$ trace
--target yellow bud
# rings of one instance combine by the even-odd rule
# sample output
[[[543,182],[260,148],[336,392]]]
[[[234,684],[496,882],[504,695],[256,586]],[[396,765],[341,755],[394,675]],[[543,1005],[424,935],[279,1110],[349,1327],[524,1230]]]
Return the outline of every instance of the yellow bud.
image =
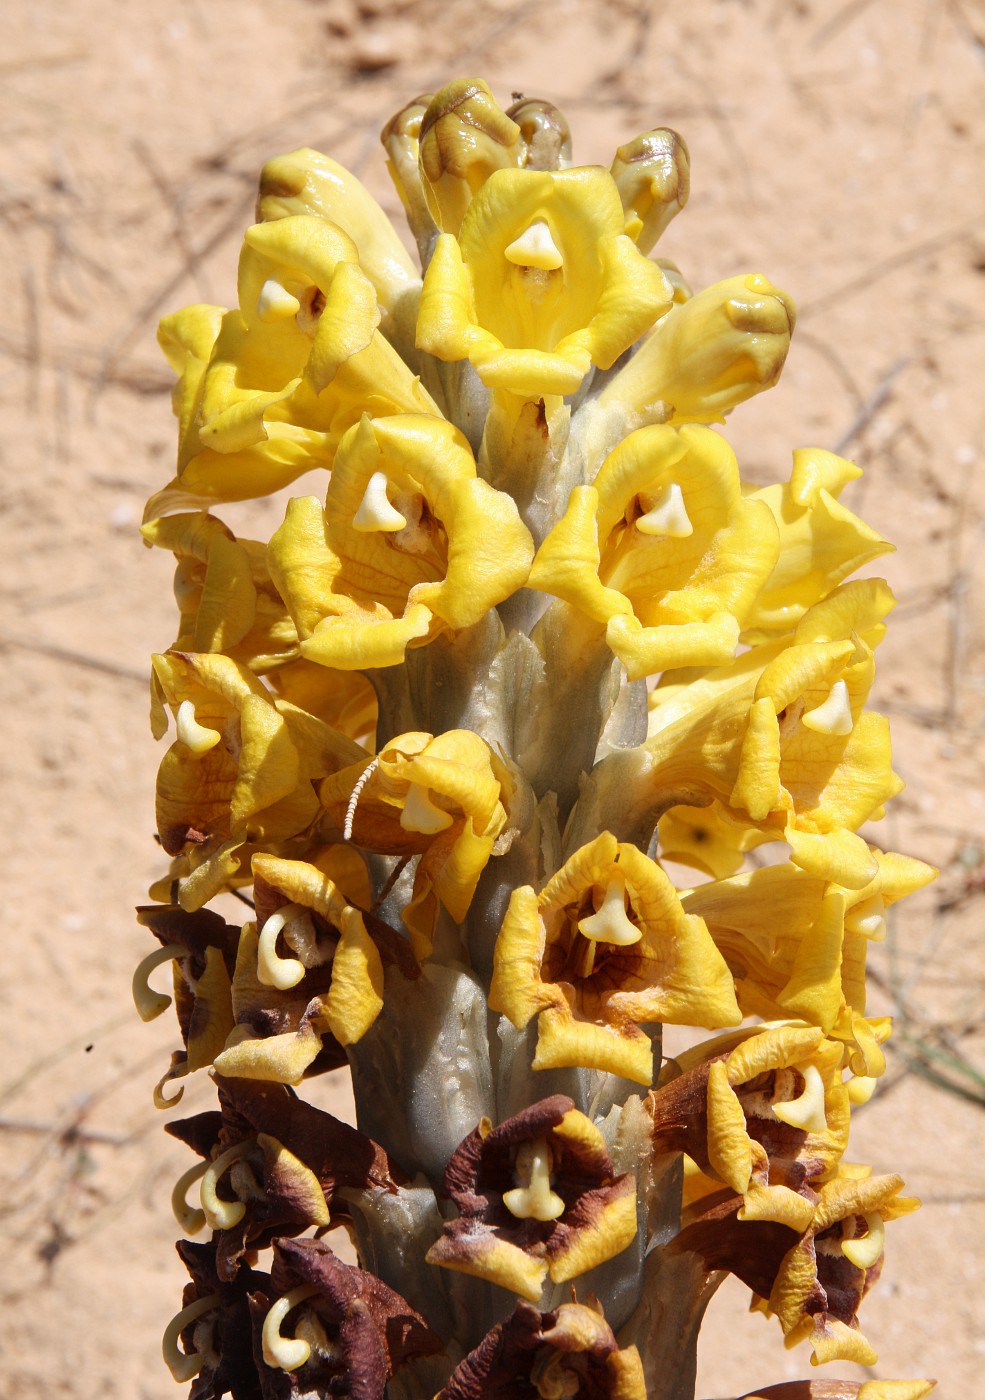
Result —
[[[457,234],[472,197],[493,171],[517,165],[520,152],[520,127],[499,108],[486,84],[481,79],[461,79],[445,85],[431,101],[422,119],[420,133],[419,165],[427,204],[436,223],[442,231]]]
[[[544,99],[520,98],[505,113],[520,127],[520,165],[526,168],[541,170],[556,170],[571,164],[571,138],[569,124],[560,109]]]
[[[381,133],[381,141],[387,154],[387,168],[407,215],[408,222],[422,252],[438,231],[426,200],[419,167],[419,148],[422,119],[433,99],[433,94],[423,94],[415,98],[398,111],[386,124]]]
[[[649,422],[687,423],[720,421],[739,403],[777,382],[786,357],[796,316],[791,299],[761,275],[745,274],[717,283],[671,309],[656,325],[627,366],[610,380],[599,400],[602,407],[617,403],[633,405]]]
[[[618,149],[611,168],[627,216],[627,231],[643,253],[649,252],[672,220],[686,204],[689,195],[690,165],[688,148],[683,138],[672,129],[659,129],[642,134]]]

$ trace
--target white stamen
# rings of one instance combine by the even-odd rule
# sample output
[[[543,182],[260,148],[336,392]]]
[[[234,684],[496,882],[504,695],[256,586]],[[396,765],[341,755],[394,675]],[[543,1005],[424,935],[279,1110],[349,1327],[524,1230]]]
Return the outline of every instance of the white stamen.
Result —
[[[268,323],[293,318],[300,310],[300,303],[277,279],[268,279],[261,289],[257,303],[257,315],[261,321]]]
[[[865,936],[869,941],[878,942],[885,940],[887,932],[887,925],[885,915],[885,901],[881,895],[873,895],[857,904],[847,911],[845,917],[845,927],[847,931]]]
[[[579,921],[578,930],[586,938],[596,942],[602,941],[620,946],[629,946],[641,940],[642,932],[627,916],[625,905],[625,881],[618,875],[614,875],[607,883],[602,905],[596,913]]]
[[[214,1230],[230,1229],[241,1221],[247,1208],[242,1201],[227,1202],[219,1198],[216,1190],[219,1179],[232,1164],[247,1154],[255,1146],[253,1138],[249,1138],[233,1145],[207,1166],[202,1178],[200,1189],[201,1205],[210,1228]]]
[[[289,1312],[300,1303],[317,1294],[319,1289],[312,1285],[300,1285],[276,1301],[266,1315],[262,1330],[262,1348],[263,1358],[267,1365],[289,1371],[295,1370],[304,1365],[309,1358],[311,1349],[306,1341],[283,1337],[280,1332],[280,1328]]]
[[[346,810],[343,831],[344,841],[350,841],[352,837],[353,823],[356,810],[361,792],[378,766],[379,758],[377,757],[364,769],[354,785]]]
[[[880,1213],[866,1213],[864,1217],[868,1233],[864,1237],[843,1240],[841,1246],[843,1254],[859,1269],[867,1270],[873,1267],[881,1256],[884,1249],[885,1225]]]
[[[653,507],[635,521],[636,528],[644,535],[677,538],[686,538],[693,534],[693,526],[688,516],[680,485],[675,482],[670,482],[663,489]]]
[[[186,1235],[198,1234],[206,1225],[206,1217],[202,1210],[189,1206],[186,1197],[186,1193],[194,1183],[203,1177],[208,1168],[208,1161],[201,1161],[195,1164],[179,1177],[174,1186],[171,1197],[171,1207],[176,1220]]]
[[[411,782],[404,804],[399,823],[403,830],[431,835],[447,829],[453,822],[453,817],[435,805],[429,797],[427,787]]]
[[[526,1184],[504,1193],[503,1201],[508,1210],[518,1219],[534,1219],[545,1222],[559,1219],[565,1208],[565,1202],[550,1187],[550,1149],[545,1139],[539,1138],[521,1144],[517,1152],[515,1167],[516,1177]]]
[[[388,479],[383,471],[377,471],[371,475],[360,504],[353,518],[353,528],[361,532],[396,532],[406,528],[407,519],[392,505],[387,496]]]
[[[195,1377],[202,1368],[204,1358],[196,1352],[184,1353],[179,1349],[178,1342],[181,1332],[219,1304],[220,1298],[218,1293],[213,1293],[194,1301],[176,1315],[167,1326],[162,1339],[162,1352],[164,1361],[176,1382],[183,1383]]]
[[[258,980],[263,984],[283,991],[295,986],[304,978],[306,970],[304,964],[298,959],[280,957],[277,953],[276,946],[279,934],[287,926],[303,918],[310,922],[310,911],[297,904],[292,903],[282,907],[268,917],[259,936],[257,972]]]
[[[835,682],[827,698],[818,706],[802,715],[802,721],[805,726],[816,732],[837,736],[846,736],[852,732],[853,724],[849,692],[845,680]]]
[[[164,963],[187,955],[188,949],[180,944],[170,944],[156,949],[146,956],[137,967],[132,977],[132,995],[135,1007],[142,1021],[149,1023],[165,1011],[173,999],[168,994],[155,992],[149,985],[148,977],[156,968]]]
[[[780,1102],[774,1102],[771,1106],[776,1117],[781,1121],[796,1128],[815,1133],[823,1132],[827,1127],[824,1106],[824,1086],[822,1077],[816,1066],[808,1063],[799,1068],[804,1080],[804,1089],[797,1098]]]
[[[526,230],[505,249],[505,257],[514,265],[552,271],[561,268],[563,264],[563,257],[553,238],[549,227],[545,220],[537,219]]]
[[[218,731],[198,723],[193,702],[185,699],[179,706],[176,716],[177,738],[196,756],[202,755],[217,745],[221,739],[221,735]]]

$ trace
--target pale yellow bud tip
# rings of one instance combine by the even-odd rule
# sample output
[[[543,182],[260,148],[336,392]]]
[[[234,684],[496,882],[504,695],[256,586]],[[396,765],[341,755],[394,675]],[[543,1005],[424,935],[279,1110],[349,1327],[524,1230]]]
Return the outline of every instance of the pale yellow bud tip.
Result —
[[[196,756],[201,756],[219,743],[222,736],[218,731],[200,724],[197,720],[193,701],[185,700],[179,706],[176,716],[177,738]]]
[[[802,717],[803,724],[813,731],[834,736],[846,736],[852,732],[853,722],[849,692],[845,680],[835,682],[827,698],[815,709],[805,712]]]
[[[233,1145],[208,1165],[201,1181],[200,1192],[201,1205],[207,1222],[212,1230],[228,1229],[238,1224],[245,1214],[245,1205],[242,1201],[228,1202],[220,1199],[217,1194],[218,1181],[228,1168],[247,1154],[254,1144],[251,1138]]]
[[[300,311],[301,307],[299,300],[295,297],[280,283],[275,279],[268,279],[263,285],[257,301],[257,314],[260,320],[267,323],[290,319]]]
[[[361,532],[395,532],[404,529],[407,524],[405,517],[391,504],[387,496],[388,479],[383,471],[377,471],[371,475],[360,504],[353,518],[353,528]]]
[[[598,942],[604,942],[620,946],[629,946],[639,941],[642,936],[641,930],[633,924],[627,915],[625,907],[625,882],[618,876],[614,876],[607,884],[602,905],[596,914],[579,921],[578,930],[585,938]]]
[[[182,1331],[217,1306],[219,1302],[219,1293],[213,1293],[196,1300],[178,1313],[167,1326],[162,1341],[162,1352],[164,1361],[176,1382],[183,1383],[195,1377],[203,1367],[203,1357],[197,1353],[184,1353],[179,1350],[178,1341]]]
[[[664,487],[655,505],[647,512],[636,520],[636,527],[643,535],[685,538],[693,534],[693,526],[687,513],[679,483],[671,482]]]
[[[306,1363],[310,1355],[310,1345],[305,1341],[281,1336],[280,1328],[292,1309],[319,1292],[313,1285],[300,1285],[276,1301],[266,1315],[262,1330],[262,1347],[263,1359],[268,1366],[290,1371],[296,1370]]]
[[[187,949],[181,944],[172,944],[155,949],[142,960],[134,972],[132,980],[132,995],[135,1007],[142,1021],[147,1022],[154,1020],[171,1004],[172,999],[168,994],[155,992],[149,985],[148,977],[159,966],[164,963],[186,955]]]
[[[428,835],[432,835],[451,827],[453,820],[451,815],[436,806],[431,800],[425,787],[412,782],[406,797],[400,819],[400,825],[404,830]]]
[[[505,258],[515,265],[550,271],[560,269],[563,264],[563,257],[554,240],[549,227],[545,220],[534,220],[526,230],[505,249]]]
[[[276,950],[278,937],[284,929],[299,919],[310,920],[309,911],[296,904],[289,904],[272,913],[265,922],[258,941],[257,976],[260,983],[281,990],[287,990],[299,983],[305,975],[305,966],[299,959],[281,957]]]
[[[872,1268],[883,1254],[884,1249],[885,1223],[879,1213],[866,1213],[864,1217],[868,1233],[860,1238],[842,1241],[841,1250],[847,1259],[858,1268],[865,1270]]]
[[[524,1184],[503,1194],[503,1201],[509,1211],[518,1219],[534,1219],[545,1222],[558,1219],[565,1209],[564,1200],[551,1189],[550,1178],[550,1149],[545,1139],[539,1138],[532,1142],[522,1143],[517,1151],[516,1164],[516,1176]]]
[[[772,1108],[776,1117],[788,1125],[814,1133],[824,1132],[826,1125],[823,1079],[816,1066],[806,1063],[800,1071],[804,1079],[804,1089],[796,1099],[773,1103]]]

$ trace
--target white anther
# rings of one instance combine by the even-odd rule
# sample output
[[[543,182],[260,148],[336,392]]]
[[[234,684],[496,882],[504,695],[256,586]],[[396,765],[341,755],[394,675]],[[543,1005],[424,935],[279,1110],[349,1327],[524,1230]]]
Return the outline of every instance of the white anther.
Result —
[[[204,1358],[196,1352],[184,1353],[179,1349],[178,1343],[181,1332],[188,1326],[212,1310],[220,1303],[219,1293],[213,1293],[196,1300],[180,1311],[166,1327],[162,1340],[162,1352],[164,1361],[176,1382],[183,1383],[195,1377],[202,1368]]]
[[[142,1021],[148,1022],[153,1020],[165,1011],[172,1001],[171,995],[156,992],[149,986],[148,977],[156,968],[164,963],[187,955],[188,949],[180,944],[171,944],[156,949],[146,956],[137,967],[132,977],[132,995],[135,1007]]]
[[[217,745],[221,739],[219,731],[202,725],[197,721],[193,701],[185,700],[179,706],[176,716],[177,738],[196,756],[201,756]]]
[[[279,957],[276,950],[278,936],[285,927],[301,919],[305,919],[310,923],[310,911],[297,904],[291,903],[280,908],[268,917],[259,936],[257,971],[258,980],[263,984],[281,990],[286,990],[298,984],[304,978],[306,970],[304,965],[299,959]]]
[[[361,793],[366,784],[379,764],[378,756],[364,769],[354,785],[346,810],[343,831],[345,841],[350,841],[352,837],[353,823],[356,810]]]
[[[545,1222],[559,1219],[565,1208],[565,1202],[551,1189],[550,1176],[551,1154],[545,1138],[521,1143],[516,1155],[515,1172],[522,1185],[503,1194],[503,1201],[508,1210],[518,1219],[534,1219]]]
[[[542,270],[553,271],[563,267],[563,257],[552,236],[549,226],[545,220],[539,219],[531,223],[526,230],[505,249],[505,258],[516,266],[537,268]]]
[[[193,1184],[203,1177],[208,1168],[208,1161],[200,1161],[183,1173],[175,1183],[171,1197],[171,1205],[174,1216],[185,1234],[190,1236],[199,1233],[206,1225],[206,1217],[202,1210],[190,1206],[186,1199],[187,1192]]]
[[[417,783],[411,783],[402,809],[399,823],[402,829],[411,832],[432,835],[445,830],[453,824],[452,816],[435,805],[429,797],[427,788]]]
[[[847,910],[845,916],[845,929],[852,933],[861,934],[871,941],[878,942],[885,940],[887,927],[885,915],[885,901],[881,895],[873,895]]]
[[[842,1251],[852,1264],[863,1271],[872,1268],[883,1254],[884,1247],[885,1227],[884,1220],[878,1212],[864,1214],[864,1218],[868,1233],[863,1237],[843,1240],[841,1244]]]
[[[319,1290],[314,1285],[300,1285],[276,1301],[269,1310],[264,1321],[262,1331],[262,1356],[268,1366],[293,1371],[304,1365],[310,1357],[311,1348],[306,1341],[281,1336],[280,1328],[289,1312],[300,1303],[317,1294]]]
[[[852,716],[850,698],[847,685],[843,679],[835,682],[827,698],[819,706],[802,714],[802,721],[805,726],[816,732],[837,736],[846,736],[852,732],[854,722]]]
[[[808,1063],[798,1068],[804,1079],[804,1089],[797,1098],[780,1102],[774,1102],[771,1106],[776,1117],[784,1123],[807,1132],[818,1133],[825,1131],[827,1125],[824,1106],[825,1091],[822,1077],[816,1066]]]
[[[673,538],[686,538],[693,534],[693,526],[687,513],[681,488],[677,482],[670,482],[662,490],[654,506],[647,512],[636,519],[635,524],[640,533],[651,536],[663,536]]]
[[[628,918],[625,906],[625,881],[618,875],[614,875],[607,883],[603,903],[596,913],[579,921],[578,930],[586,938],[596,942],[602,941],[620,946],[630,946],[642,938],[642,931]]]
[[[201,1205],[210,1228],[214,1230],[230,1229],[241,1221],[247,1208],[242,1201],[226,1202],[217,1196],[218,1181],[228,1168],[254,1148],[254,1140],[250,1138],[233,1145],[207,1166],[201,1181],[200,1192]]]
[[[387,496],[388,479],[383,471],[377,471],[371,475],[359,506],[353,518],[353,528],[362,532],[396,532],[406,528],[407,519],[392,505]]]
[[[300,302],[277,279],[268,279],[263,285],[258,298],[256,310],[260,320],[267,323],[290,319],[301,310]]]

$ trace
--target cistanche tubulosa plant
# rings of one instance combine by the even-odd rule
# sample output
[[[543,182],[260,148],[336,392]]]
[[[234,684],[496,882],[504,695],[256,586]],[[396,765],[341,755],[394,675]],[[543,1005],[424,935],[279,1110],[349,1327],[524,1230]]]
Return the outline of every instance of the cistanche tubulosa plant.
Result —
[[[838,500],[859,468],[824,449],[795,451],[789,482],[754,489],[715,423],[780,377],[795,320],[792,301],[761,275],[739,275],[694,294],[678,267],[649,253],[688,198],[689,151],[675,131],[655,129],[619,148],[610,169],[573,165],[566,119],[548,101],[520,99],[504,112],[481,80],[459,80],[409,103],[381,136],[422,259],[423,277],[368,190],[329,157],[305,148],[268,162],[238,268],[238,306],[191,305],[161,322],[160,341],[177,376],[178,473],[147,503],[143,539],[177,557],[178,637],[153,663],[152,730],[175,733],[159,769],[156,824],[171,865],[138,918],[159,944],[134,974],[135,1001],[146,1020],[170,1003],[147,976],[169,962],[182,1042],[154,1095],[170,1108],[185,1077],[210,1068],[218,1107],[167,1125],[197,1159],[173,1193],[190,1281],[163,1343],[166,1363],[195,1399],[520,1400],[694,1400],[697,1332],[710,1296],[731,1272],[814,1362],[875,1362],[856,1312],[881,1269],[886,1224],[916,1207],[899,1177],[845,1162],[850,1116],[881,1076],[890,1020],[866,1015],[866,947],[886,934],[886,907],[933,878],[923,862],[884,851],[858,833],[898,791],[886,719],[865,708],[892,595],[883,580],[850,577],[891,547]],[[929,1381],[820,1381],[768,1385],[763,1400],[920,1400]],[[274,493],[314,470],[316,495],[294,496],[269,542],[236,536],[213,509]],[[350,1071],[358,1128],[317,1107],[318,1075]],[[253,911],[241,927],[205,906],[230,891]]]

